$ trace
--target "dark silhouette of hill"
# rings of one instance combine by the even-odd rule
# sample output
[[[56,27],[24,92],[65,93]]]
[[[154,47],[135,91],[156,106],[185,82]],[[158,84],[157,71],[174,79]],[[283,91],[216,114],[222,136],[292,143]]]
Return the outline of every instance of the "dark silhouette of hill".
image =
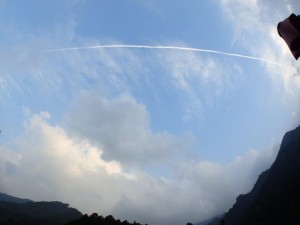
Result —
[[[13,225],[17,224],[24,225],[62,225],[70,221],[81,217],[82,213],[66,204],[59,202],[33,202],[31,201],[23,203],[19,203],[13,202],[16,199],[12,199],[13,201],[0,201],[0,225]]]
[[[222,224],[229,225],[291,225],[300,224],[300,126],[294,130],[286,133],[282,141],[279,152],[276,159],[270,168],[262,173],[251,191],[247,194],[243,194],[238,196],[235,203],[231,209],[227,212],[223,218],[217,221],[213,221],[208,225],[218,225]]]
[[[21,203],[32,202],[32,201],[28,199],[24,199],[16,197],[3,193],[0,192],[0,201],[11,202],[17,203]]]
[[[119,220],[117,220],[111,215],[104,217],[94,213],[90,216],[84,215],[76,209],[70,208],[68,204],[62,203],[57,201],[51,202],[35,202],[31,200],[27,199],[23,199],[12,196],[2,193],[0,193],[0,225],[66,225],[111,225],[142,225],[134,221],[134,223],[130,223],[126,220],[122,222]]]
[[[86,214],[79,219],[72,221],[66,224],[67,225],[143,225],[134,221],[134,223],[130,223],[126,220],[122,222],[118,219],[117,220],[111,215],[105,216],[107,217],[100,216],[99,217],[97,213],[94,213],[90,216],[86,215]]]

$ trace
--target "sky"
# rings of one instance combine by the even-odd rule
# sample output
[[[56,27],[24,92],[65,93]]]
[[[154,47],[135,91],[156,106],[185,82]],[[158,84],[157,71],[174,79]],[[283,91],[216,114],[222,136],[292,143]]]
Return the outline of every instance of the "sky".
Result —
[[[298,14],[300,10],[298,0],[268,0],[262,1],[214,0],[210,1],[160,0],[145,1],[131,0],[64,0],[42,1],[37,0],[19,1],[0,0],[0,130],[0,192],[39,201],[63,201],[85,213],[97,213],[105,216],[111,214],[118,219],[160,225],[196,223],[226,212],[232,205],[238,195],[250,191],[260,173],[269,167],[275,159],[284,133],[300,125],[300,67],[281,38],[277,35],[276,25],[293,13]],[[192,48],[248,56],[256,59],[245,58],[209,52],[158,48],[131,48],[134,46],[173,46],[181,48]],[[116,46],[109,48],[100,48],[105,45]]]

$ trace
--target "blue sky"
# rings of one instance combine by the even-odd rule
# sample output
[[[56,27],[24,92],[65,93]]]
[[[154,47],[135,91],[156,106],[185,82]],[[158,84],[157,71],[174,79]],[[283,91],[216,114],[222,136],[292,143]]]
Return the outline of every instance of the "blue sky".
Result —
[[[210,1],[139,1],[135,0],[117,1],[42,1],[32,0],[24,2],[0,0],[0,110],[1,114],[0,127],[3,131],[0,138],[0,191],[10,194],[35,200],[61,200],[86,213],[112,214],[119,218],[153,224],[183,224],[189,221],[196,223],[226,211],[234,202],[237,195],[249,191],[260,173],[271,165],[278,151],[278,147],[285,132],[299,125],[300,107],[299,102],[300,79],[298,75],[298,63],[294,60],[287,47],[276,31],[277,23],[300,9],[296,1],[242,1],[232,0]],[[123,45],[173,46],[220,51],[271,60],[283,66],[266,62],[205,52],[185,51],[173,49],[107,48],[84,49],[85,46]],[[57,49],[75,48],[79,50],[50,51]]]

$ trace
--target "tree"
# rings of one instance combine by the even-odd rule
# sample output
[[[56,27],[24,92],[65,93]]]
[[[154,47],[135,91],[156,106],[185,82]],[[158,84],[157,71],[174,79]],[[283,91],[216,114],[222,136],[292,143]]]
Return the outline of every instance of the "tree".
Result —
[[[114,224],[115,222],[115,220],[113,216],[111,215],[109,215],[105,217],[105,222],[109,224]]]

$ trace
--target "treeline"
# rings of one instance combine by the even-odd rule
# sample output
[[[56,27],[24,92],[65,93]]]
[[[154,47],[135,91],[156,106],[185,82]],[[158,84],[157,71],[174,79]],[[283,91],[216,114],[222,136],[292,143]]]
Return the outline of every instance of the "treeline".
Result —
[[[93,214],[89,216],[86,214],[82,216],[82,217],[76,220],[70,222],[65,225],[143,225],[139,223],[138,224],[135,220],[133,223],[130,223],[126,220],[122,222],[118,219],[117,220],[111,215],[104,217],[100,215],[100,217],[97,213],[93,213]],[[146,223],[145,225],[147,225]]]

